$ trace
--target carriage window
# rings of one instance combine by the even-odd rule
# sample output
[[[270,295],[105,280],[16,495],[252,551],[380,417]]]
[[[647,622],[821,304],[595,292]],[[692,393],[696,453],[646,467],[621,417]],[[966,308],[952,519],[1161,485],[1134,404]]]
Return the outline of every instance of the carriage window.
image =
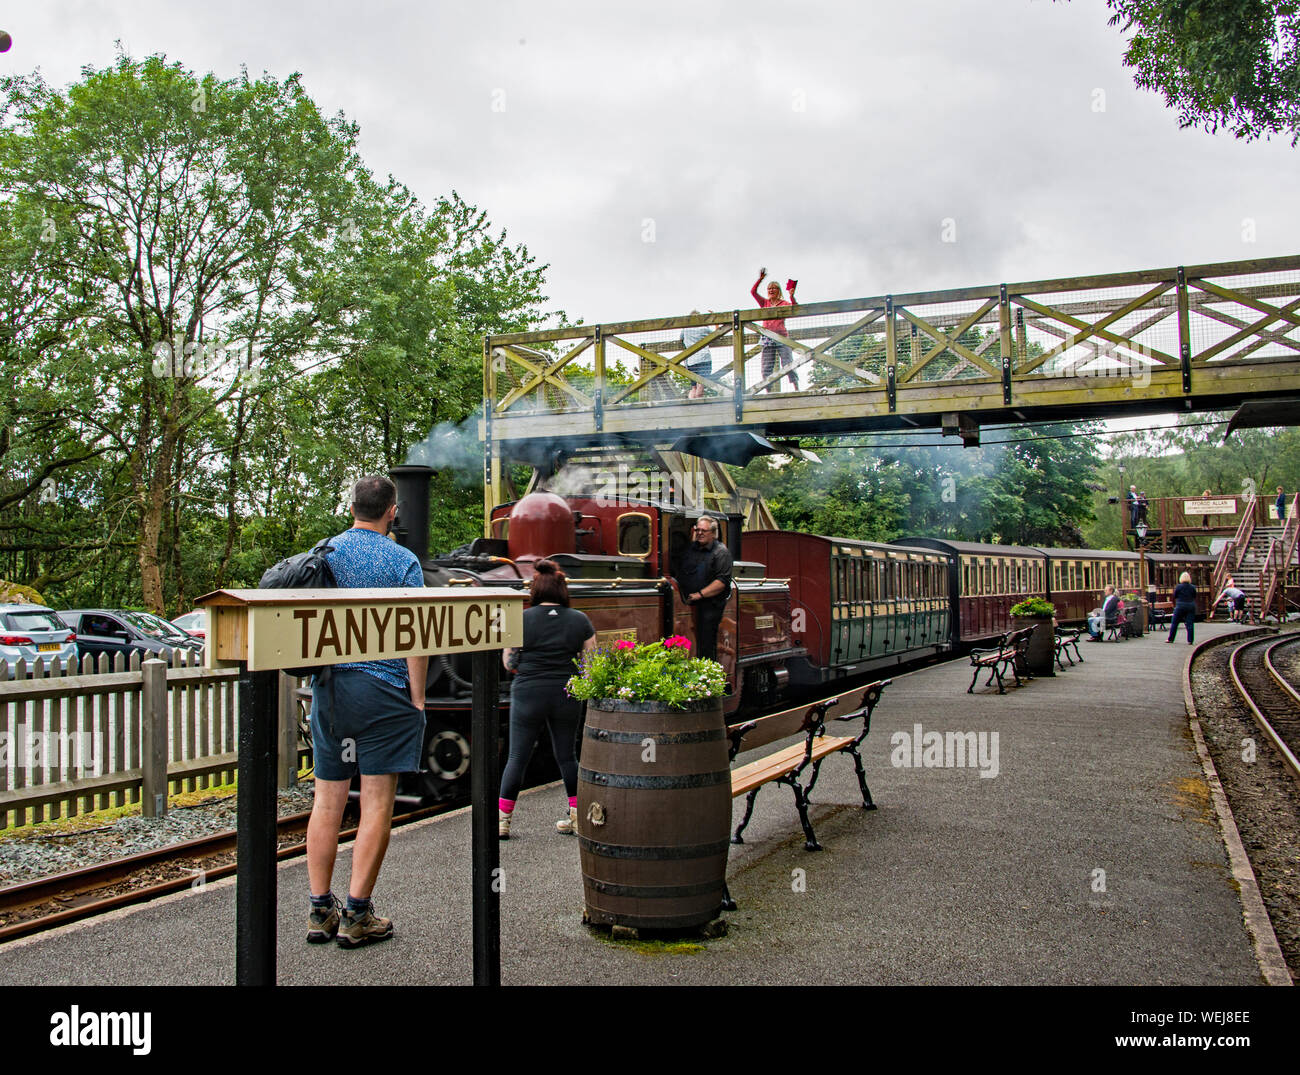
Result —
[[[649,516],[641,513],[628,513],[620,516],[618,520],[618,550],[621,555],[640,557],[648,556],[651,550],[651,520]]]
[[[1093,566],[1089,564],[1084,566],[1083,573],[1083,588],[1087,590],[1092,590]]]

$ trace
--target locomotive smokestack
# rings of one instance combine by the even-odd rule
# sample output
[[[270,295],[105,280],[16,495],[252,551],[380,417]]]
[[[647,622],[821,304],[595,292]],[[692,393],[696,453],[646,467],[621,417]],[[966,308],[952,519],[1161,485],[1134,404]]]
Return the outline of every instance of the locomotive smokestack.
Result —
[[[397,488],[398,519],[394,532],[397,542],[415,553],[422,561],[428,557],[430,487],[431,479],[436,471],[429,466],[404,464],[393,467],[388,473]]]

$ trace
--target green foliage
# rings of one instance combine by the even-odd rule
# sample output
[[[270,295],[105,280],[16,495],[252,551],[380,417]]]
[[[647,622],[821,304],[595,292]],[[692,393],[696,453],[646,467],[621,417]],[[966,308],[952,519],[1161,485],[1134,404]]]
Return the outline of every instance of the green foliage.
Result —
[[[1104,481],[1094,495],[1096,522],[1084,533],[1088,547],[1118,548],[1121,524],[1127,525],[1127,508],[1122,497],[1132,483],[1150,499],[1199,496],[1207,488],[1213,495],[1244,497],[1254,491],[1265,501],[1273,501],[1279,484],[1292,496],[1300,486],[1300,428],[1264,428],[1236,430],[1226,442],[1223,438],[1228,412],[1181,415],[1177,427],[1143,430],[1110,438],[1109,458],[1100,470]],[[1151,521],[1156,524],[1156,508],[1151,508]],[[1118,498],[1115,504],[1107,503],[1110,497]],[[1117,466],[1126,468],[1121,476]]]
[[[1106,0],[1113,13],[1109,23],[1131,34],[1124,57],[1125,64],[1134,69],[1136,86],[1161,93],[1169,107],[1178,109],[1180,127],[1201,127],[1207,131],[1230,130],[1238,138],[1250,140],[1275,133],[1290,135],[1293,147],[1300,138],[1300,11],[1292,0]]]
[[[1058,424],[1021,431],[991,431],[986,438],[1013,442],[973,449],[924,443],[901,447],[837,447],[834,439],[806,440],[801,443],[823,458],[821,463],[762,456],[749,464],[736,483],[762,491],[782,527],[826,535],[887,542],[903,535],[945,536],[960,540],[1075,547],[1082,543],[1081,525],[1092,517],[1092,494],[1098,454],[1092,437],[1096,424]],[[900,444],[905,434],[882,435],[888,446]]]
[[[351,480],[396,465],[435,424],[464,422],[480,405],[482,334],[533,328],[544,319],[543,267],[454,192],[426,208],[398,181],[376,182],[357,155],[357,126],[320,113],[298,79],[200,76],[161,56],[123,57],[61,92],[34,75],[0,78],[0,399],[0,574],[39,589],[58,605],[143,605],[156,611],[188,608],[194,596],[219,587],[254,583],[268,565],[349,524],[344,497]],[[479,532],[481,462],[462,480],[450,470],[435,478],[434,547],[456,546]]]
[[[1055,615],[1055,609],[1052,603],[1042,598],[1036,597],[1031,597],[1011,607],[1010,612],[1011,616],[1026,617],[1050,617]]]
[[[674,636],[660,641],[638,645],[628,641],[615,641],[612,647],[582,654],[579,665],[579,672],[568,681],[566,688],[571,696],[579,699],[662,703],[672,707],[681,707],[690,702],[718,698],[726,693],[725,673],[721,665],[710,659],[690,659],[690,642],[682,636]]]

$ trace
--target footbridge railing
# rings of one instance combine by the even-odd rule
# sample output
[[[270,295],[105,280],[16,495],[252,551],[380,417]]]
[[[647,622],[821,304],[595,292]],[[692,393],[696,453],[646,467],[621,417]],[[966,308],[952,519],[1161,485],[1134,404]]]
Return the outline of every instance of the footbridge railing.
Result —
[[[809,303],[783,308],[785,332],[767,325],[779,312],[753,308],[487,337],[485,344],[486,435],[490,452],[541,442],[601,442],[731,426],[786,434],[920,426],[967,432],[981,423],[1226,407],[1246,398],[1300,393],[1300,256],[1276,258]]]

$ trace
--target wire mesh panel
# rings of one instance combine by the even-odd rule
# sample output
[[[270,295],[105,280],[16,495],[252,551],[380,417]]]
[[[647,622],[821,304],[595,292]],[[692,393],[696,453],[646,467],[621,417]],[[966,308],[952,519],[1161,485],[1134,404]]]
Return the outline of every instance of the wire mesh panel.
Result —
[[[900,384],[971,379],[999,379],[1001,375],[1001,342],[998,301],[996,295],[944,302],[895,303],[894,308],[898,322],[898,379]]]
[[[1036,294],[1022,293],[1011,296],[1016,340],[1014,368],[1017,377],[1087,378],[1122,377],[1147,380],[1154,369],[1179,367],[1179,345],[1176,277],[1157,282]]]
[[[1196,364],[1245,362],[1300,357],[1300,271],[1284,271],[1245,275],[1208,275],[1188,280],[1189,326],[1193,360]]]

